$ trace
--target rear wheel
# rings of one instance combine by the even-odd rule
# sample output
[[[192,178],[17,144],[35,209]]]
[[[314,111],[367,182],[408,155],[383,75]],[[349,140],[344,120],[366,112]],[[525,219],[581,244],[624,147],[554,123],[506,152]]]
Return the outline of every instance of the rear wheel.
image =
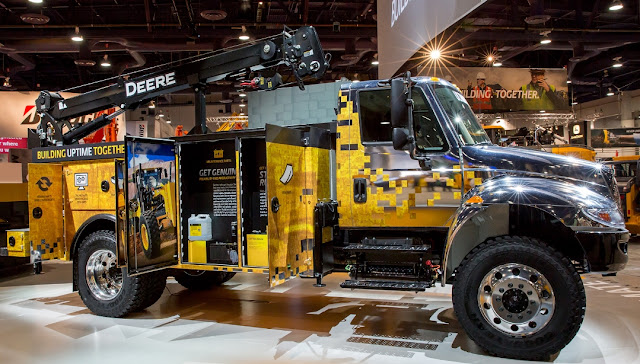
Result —
[[[175,270],[174,275],[176,281],[186,288],[193,290],[205,290],[220,285],[229,280],[236,274],[232,272],[199,271],[195,270]]]
[[[116,244],[115,232],[107,230],[102,230],[91,233],[83,240],[79,248],[77,257],[78,261],[78,289],[80,297],[88,308],[97,315],[111,317],[121,317],[153,304],[159,297],[157,285],[159,285],[158,273],[151,273],[132,277],[127,274],[125,268],[117,268],[117,260],[115,252]],[[166,278],[163,274],[162,279]]]
[[[547,245],[535,239],[515,236],[494,238],[480,245],[467,255],[458,269],[453,289],[453,304],[458,319],[470,338],[492,355],[524,360],[546,360],[567,345],[577,333],[584,317],[586,302],[584,287],[579,275],[566,257]]]

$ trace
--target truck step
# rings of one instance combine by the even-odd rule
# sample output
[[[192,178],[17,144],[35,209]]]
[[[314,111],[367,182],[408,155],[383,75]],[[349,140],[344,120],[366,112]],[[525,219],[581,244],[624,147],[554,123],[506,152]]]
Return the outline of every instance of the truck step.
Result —
[[[388,281],[354,280],[348,280],[340,284],[341,288],[362,289],[396,290],[405,291],[424,291],[432,286],[427,282],[396,281]]]
[[[356,244],[352,244],[345,247],[344,246],[344,250],[349,251],[355,252],[359,251],[363,252],[370,251],[389,251],[396,252],[419,253],[428,252],[431,248],[431,246],[427,244],[423,245],[408,246],[390,245],[378,245]]]

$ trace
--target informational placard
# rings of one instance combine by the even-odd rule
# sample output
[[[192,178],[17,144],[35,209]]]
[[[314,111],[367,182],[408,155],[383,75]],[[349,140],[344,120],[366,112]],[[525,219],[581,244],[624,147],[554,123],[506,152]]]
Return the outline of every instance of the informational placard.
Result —
[[[236,160],[235,145],[235,140],[224,140],[189,144],[181,144],[180,149],[181,171],[181,184],[183,232],[188,232],[187,218],[192,215],[205,214],[211,216],[212,232],[212,240],[221,243],[234,243],[233,237],[237,220]],[[187,241],[189,237],[184,234],[183,241]]]
[[[377,5],[378,52],[379,68],[379,78],[387,78],[393,76],[403,64],[432,39],[486,1],[487,0],[443,0],[437,1],[415,0],[378,0]]]

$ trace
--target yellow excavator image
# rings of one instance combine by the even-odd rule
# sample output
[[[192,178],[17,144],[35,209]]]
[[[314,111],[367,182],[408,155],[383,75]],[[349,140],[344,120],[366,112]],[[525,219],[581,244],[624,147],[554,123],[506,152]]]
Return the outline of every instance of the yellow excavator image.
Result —
[[[134,226],[138,226],[139,236],[138,242],[141,246],[145,256],[150,259],[154,258],[160,255],[161,241],[162,243],[161,233],[175,227],[175,223],[169,218],[176,213],[173,201],[175,200],[175,183],[169,175],[167,168],[139,168],[134,171],[133,177],[136,188],[136,198],[132,200],[130,208],[131,218],[134,219]]]

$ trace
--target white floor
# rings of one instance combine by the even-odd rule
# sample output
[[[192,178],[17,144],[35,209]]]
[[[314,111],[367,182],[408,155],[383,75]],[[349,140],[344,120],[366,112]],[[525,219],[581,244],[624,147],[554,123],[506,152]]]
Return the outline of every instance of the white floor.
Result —
[[[71,283],[0,287],[0,363],[256,363],[268,362],[291,363],[513,363],[517,361],[491,357],[481,352],[462,332],[451,309],[450,289],[442,288],[419,294],[402,292],[342,290],[338,286],[346,275],[327,276],[325,288],[313,288],[311,280],[296,279],[274,289],[267,288],[265,276],[239,274],[222,287],[206,292],[189,292],[170,280],[161,300],[144,312],[122,319],[102,318],[90,313],[71,289]],[[586,277],[588,308],[584,323],[576,338],[552,360],[557,363],[640,363],[640,287],[640,269],[631,268],[622,276],[606,278],[591,276]]]

